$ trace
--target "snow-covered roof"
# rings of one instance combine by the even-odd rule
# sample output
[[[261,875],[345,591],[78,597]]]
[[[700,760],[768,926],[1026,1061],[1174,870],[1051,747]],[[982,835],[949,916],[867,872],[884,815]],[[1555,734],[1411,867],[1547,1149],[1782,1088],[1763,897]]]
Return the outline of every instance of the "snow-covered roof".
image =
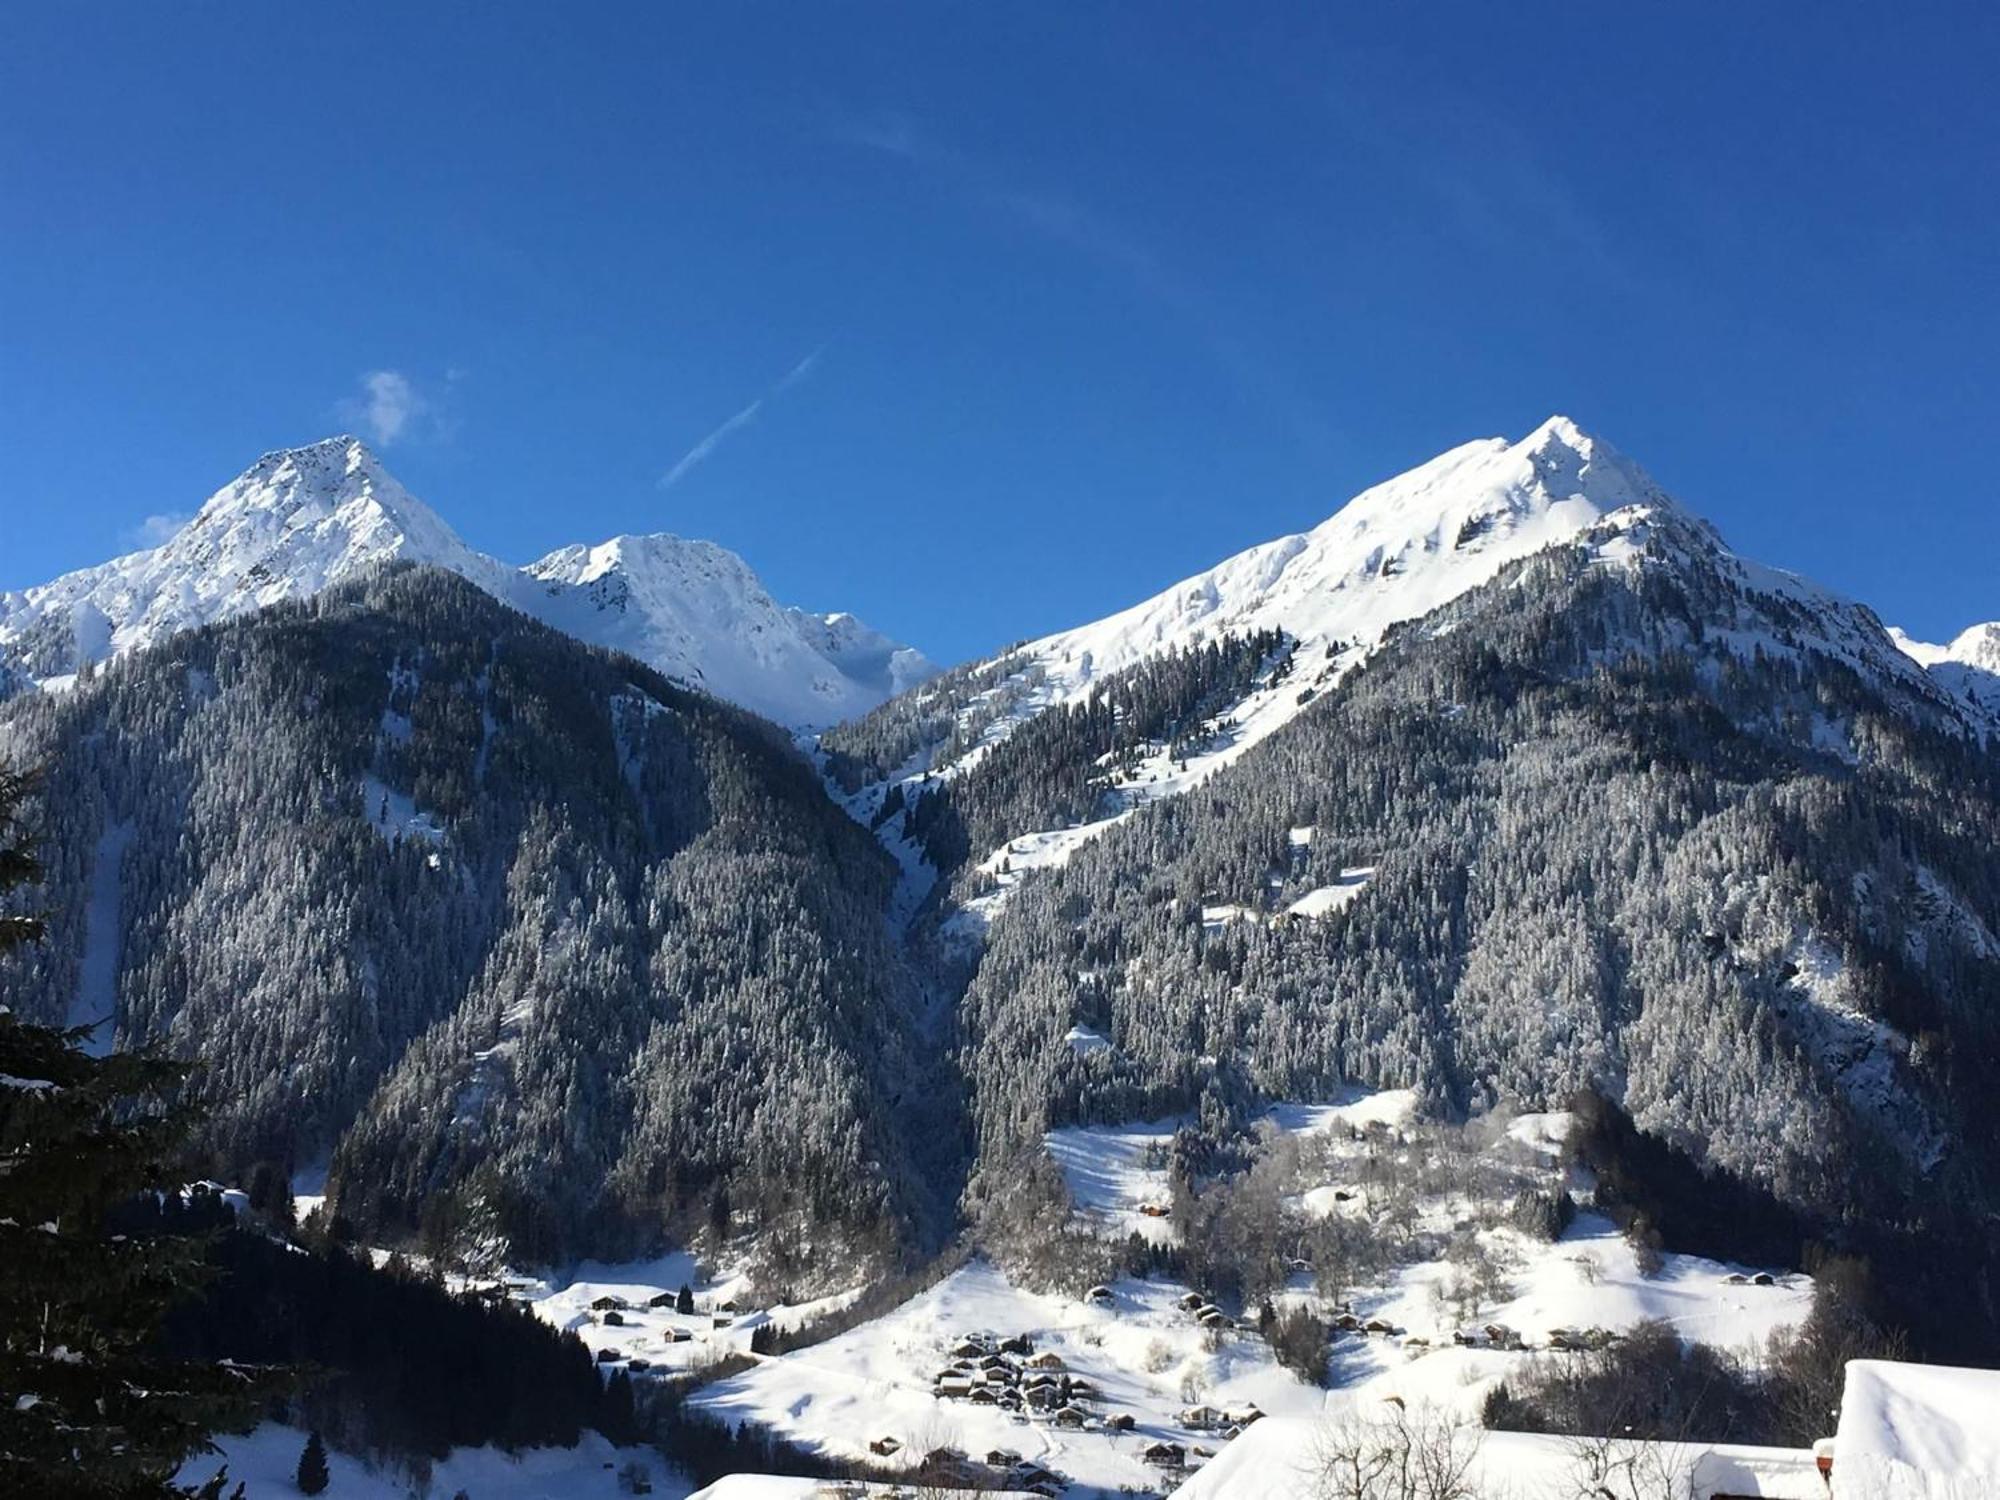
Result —
[[[1173,1493],[1172,1500],[1225,1500],[1250,1495],[1262,1500],[1316,1500],[1318,1492],[1313,1459],[1320,1424],[1314,1420],[1268,1418],[1247,1429]],[[1774,1500],[1826,1500],[1826,1491],[1810,1451],[1722,1444],[1666,1445],[1630,1442],[1622,1447],[1661,1455],[1670,1473],[1689,1472],[1695,1495],[1729,1494],[1770,1497]],[[1517,1495],[1559,1495],[1577,1493],[1581,1440],[1533,1434],[1482,1432],[1470,1477],[1482,1493]]]
[[[1834,1451],[1833,1488],[1835,1500],[1901,1500],[1905,1497],[1966,1497],[1992,1494],[2000,1482],[2000,1371],[1885,1361],[1866,1360],[1849,1362]]]

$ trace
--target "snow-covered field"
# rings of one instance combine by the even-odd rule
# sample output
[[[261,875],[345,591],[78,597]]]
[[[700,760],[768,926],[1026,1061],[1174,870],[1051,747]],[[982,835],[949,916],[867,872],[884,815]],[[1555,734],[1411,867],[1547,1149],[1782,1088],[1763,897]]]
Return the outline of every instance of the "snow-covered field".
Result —
[[[647,1474],[654,1500],[682,1500],[692,1487],[649,1449],[618,1449],[595,1433],[587,1433],[574,1449],[529,1449],[513,1455],[493,1448],[461,1449],[431,1467],[428,1477],[393,1466],[374,1467],[351,1456],[328,1450],[329,1500],[407,1500],[411,1497],[450,1497],[461,1491],[475,1500],[612,1500],[623,1493],[618,1474],[635,1463]],[[223,1435],[215,1440],[220,1453],[188,1460],[177,1477],[182,1485],[200,1485],[226,1464],[230,1489],[241,1480],[248,1500],[298,1494],[294,1475],[307,1434],[289,1426],[267,1423],[244,1435]]]
[[[1165,1210],[1170,1198],[1166,1153],[1175,1132],[1185,1121],[1173,1119],[1120,1127],[1070,1127],[1050,1132],[1045,1141],[1050,1155],[1061,1169],[1079,1219],[1094,1231],[1122,1239],[1136,1232],[1154,1243],[1170,1243],[1175,1238],[1173,1226],[1163,1214],[1146,1214],[1145,1209]]]
[[[1610,1220],[1586,1208],[1554,1242],[1509,1225],[1499,1203],[1472,1203],[1457,1186],[1426,1188],[1398,1208],[1380,1185],[1385,1164],[1446,1148],[1417,1120],[1411,1092],[1351,1090],[1326,1103],[1275,1105],[1259,1124],[1267,1152],[1296,1152],[1287,1202],[1299,1220],[1338,1213],[1396,1225],[1414,1250],[1345,1296],[1354,1319],[1383,1329],[1334,1334],[1327,1392],[1288,1373],[1251,1328],[1208,1330],[1183,1303],[1191,1289],[1165,1278],[1119,1278],[1100,1299],[1028,1291],[988,1262],[974,1262],[880,1319],[711,1385],[696,1399],[718,1417],[764,1424],[793,1440],[838,1455],[867,1460],[871,1442],[892,1438],[907,1454],[950,1445],[975,1457],[1006,1449],[1070,1477],[1080,1493],[1170,1489],[1184,1476],[1149,1463],[1143,1450],[1156,1441],[1182,1444],[1193,1467],[1226,1443],[1219,1430],[1183,1418],[1189,1407],[1313,1418],[1331,1401],[1400,1397],[1474,1413],[1495,1383],[1572,1330],[1620,1330],[1658,1318],[1689,1339],[1746,1350],[1807,1314],[1811,1281],[1789,1274],[1757,1286],[1758,1268],[1669,1254],[1651,1275]],[[1164,1149],[1179,1121],[1052,1131],[1047,1143],[1069,1186],[1081,1228],[1121,1239],[1135,1230],[1163,1243],[1176,1232],[1171,1220],[1141,1215],[1140,1204],[1168,1202]],[[1024,1335],[1086,1384],[1083,1426],[1065,1429],[1044,1412],[1019,1412],[933,1391],[966,1337]],[[1450,1147],[1502,1168],[1504,1181],[1561,1185],[1564,1114],[1527,1114],[1486,1122]],[[1489,1271],[1479,1291],[1467,1293],[1461,1260],[1428,1254],[1444,1243],[1476,1243]],[[1303,1270],[1273,1301],[1336,1313]],[[1130,1431],[1112,1431],[1107,1419],[1129,1416]],[[1412,1158],[1404,1176],[1428,1182]]]
[[[1287,914],[1311,918],[1321,917],[1343,909],[1357,897],[1376,873],[1373,866],[1343,868],[1337,879],[1331,884],[1315,888],[1288,905]]]
[[[837,1482],[778,1475],[745,1473],[729,1475],[696,1493],[691,1500],[913,1500],[912,1489],[898,1484],[884,1483]],[[957,1489],[926,1483],[921,1492],[924,1500],[1031,1500],[1040,1500],[1029,1492]]]
[[[729,1420],[763,1422],[790,1437],[849,1458],[869,1459],[869,1443],[889,1437],[917,1454],[952,1445],[977,1458],[994,1449],[1008,1450],[1072,1478],[1085,1491],[1172,1487],[1142,1456],[1146,1445],[1160,1440],[1191,1441],[1178,1415],[1193,1403],[1308,1415],[1318,1410],[1325,1395],[1286,1374],[1255,1335],[1230,1334],[1211,1350],[1207,1333],[1177,1302],[1186,1289],[1166,1280],[1122,1279],[1112,1284],[1109,1306],[1023,1290],[991,1264],[976,1261],[886,1316],[814,1347],[764,1361],[756,1368],[707,1387],[696,1399],[703,1408]],[[1131,1414],[1133,1431],[1067,1430],[1042,1413],[1022,1414],[932,1395],[933,1376],[947,1365],[959,1340],[976,1333],[1032,1335],[1037,1355],[1052,1354],[1095,1389],[1087,1405],[1101,1416]]]
[[[860,1293],[857,1288],[799,1304],[760,1308],[750,1306],[747,1276],[733,1270],[713,1279],[705,1277],[693,1256],[679,1251],[649,1260],[615,1265],[586,1261],[562,1281],[518,1277],[508,1278],[508,1292],[553,1326],[573,1332],[597,1356],[616,1351],[604,1368],[670,1372],[698,1369],[732,1355],[747,1355],[756,1330],[768,1324],[790,1326],[845,1305]],[[656,1298],[674,1298],[683,1285],[688,1286],[697,1311],[683,1314],[670,1305],[650,1306]],[[609,1300],[618,1306],[593,1306]]]
[[[1565,1500],[1572,1495],[1597,1493],[1614,1500],[1668,1490],[1673,1480],[1685,1477],[1690,1493],[1759,1495],[1784,1500],[1824,1500],[1827,1487],[1815,1469],[1810,1451],[1720,1444],[1621,1444],[1612,1455],[1647,1477],[1635,1481],[1612,1471],[1606,1489],[1587,1478],[1590,1450],[1568,1439],[1532,1434],[1494,1432],[1463,1438],[1468,1478],[1479,1493],[1508,1496],[1515,1500]],[[1314,1500],[1318,1493],[1316,1451],[1325,1440],[1317,1425],[1293,1420],[1261,1423],[1176,1493],[1175,1500]],[[1640,1453],[1660,1455],[1652,1463]]]

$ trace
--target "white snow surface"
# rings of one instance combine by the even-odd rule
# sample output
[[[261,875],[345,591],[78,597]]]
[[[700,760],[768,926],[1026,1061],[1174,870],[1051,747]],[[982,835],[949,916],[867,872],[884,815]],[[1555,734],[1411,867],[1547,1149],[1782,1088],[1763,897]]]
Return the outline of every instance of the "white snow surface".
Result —
[[[608,1369],[642,1358],[650,1369],[665,1373],[701,1366],[731,1354],[747,1354],[755,1331],[768,1323],[786,1327],[840,1307],[860,1293],[855,1288],[803,1303],[761,1308],[749,1307],[746,1277],[738,1273],[705,1274],[693,1254],[671,1252],[648,1260],[617,1264],[585,1261],[559,1282],[521,1276],[503,1278],[508,1292],[551,1326],[575,1333],[595,1357],[608,1348],[621,1357],[608,1362]],[[647,1306],[654,1297],[675,1292],[687,1284],[699,1309],[690,1315]],[[607,1297],[618,1299],[621,1324],[608,1324],[591,1303]],[[716,1326],[717,1311],[728,1301],[742,1304],[724,1326]]]
[[[1341,910],[1359,896],[1375,872],[1373,866],[1344,868],[1335,883],[1313,889],[1290,904],[1286,909],[1289,914],[1311,918],[1319,917]]]
[[[1502,1201],[1486,1205],[1478,1240],[1503,1268],[1498,1283],[1473,1308],[1436,1293],[1455,1273],[1450,1259],[1413,1260],[1350,1292],[1354,1314],[1389,1325],[1393,1333],[1340,1332],[1333,1342],[1325,1391],[1286,1372],[1251,1328],[1210,1332],[1181,1303],[1191,1289],[1165,1278],[1118,1278],[1098,1300],[1025,1290],[990,1262],[974,1261],[892,1311],[825,1342],[778,1356],[702,1390],[697,1403],[732,1422],[759,1421],[794,1441],[838,1455],[865,1459],[869,1442],[887,1436],[919,1450],[951,1443],[975,1456],[1006,1448],[1071,1477],[1074,1497],[1171,1486],[1178,1478],[1146,1463],[1142,1449],[1158,1440],[1216,1448],[1217,1471],[1263,1423],[1233,1441],[1182,1420],[1193,1404],[1312,1420],[1338,1404],[1399,1398],[1475,1415],[1493,1386],[1551,1347],[1556,1330],[1624,1329],[1662,1319],[1684,1338],[1745,1352],[1806,1316],[1813,1291],[1808,1277],[1784,1273],[1756,1286],[1758,1269],[1668,1253],[1649,1277],[1626,1238],[1602,1215],[1586,1210],[1552,1243],[1505,1224]],[[1354,1088],[1324,1102],[1275,1104],[1263,1118],[1272,1149],[1301,1152],[1300,1210],[1376,1216],[1389,1211],[1364,1184],[1364,1158],[1415,1149],[1425,1129],[1413,1091]],[[1085,1228],[1109,1235],[1172,1233],[1172,1222],[1139,1215],[1140,1202],[1168,1202],[1163,1149],[1178,1121],[1058,1129],[1046,1138]],[[1002,1338],[1023,1333],[1096,1389],[1082,1401],[1094,1416],[1080,1431],[1060,1428],[1045,1417],[933,1393],[956,1343],[975,1333]],[[1489,1121],[1476,1148],[1522,1165],[1544,1184],[1563,1183],[1566,1114],[1526,1113]],[[1417,1201],[1417,1229],[1439,1237],[1482,1211],[1455,1189]],[[1302,1271],[1273,1300],[1333,1311]],[[1523,1347],[1497,1345],[1482,1331],[1489,1322],[1510,1328]],[[1131,1433],[1110,1431],[1101,1420],[1117,1413],[1134,1419]]]
[[[516,589],[509,601],[568,634],[630,655],[786,725],[823,726],[857,715],[933,675],[935,668],[920,652],[890,640],[848,614],[816,615],[778,605],[741,557],[713,543],[657,534],[561,548],[521,570],[531,584]]]
[[[70,1027],[91,1026],[92,1032],[82,1041],[82,1050],[92,1056],[106,1056],[114,1043],[117,1014],[116,984],[123,938],[122,891],[122,865],[135,831],[130,821],[107,825],[93,852],[85,912],[84,945],[76,995],[72,998],[65,1024]]]
[[[1515,443],[1498,437],[1469,443],[1361,493],[1315,528],[1254,547],[1125,611],[1019,647],[1010,710],[956,763],[934,766],[926,753],[890,780],[921,796],[928,777],[961,775],[1024,721],[1050,708],[1085,699],[1102,679],[1160,653],[1264,628],[1282,631],[1295,646],[1290,674],[1261,679],[1244,699],[1220,715],[1212,741],[1180,760],[1158,745],[1113,788],[1120,811],[1096,822],[1060,829],[1022,830],[978,864],[994,883],[947,918],[947,933],[976,941],[1003,911],[1015,886],[1036,869],[1058,864],[1139,806],[1198,787],[1286,724],[1373,654],[1393,627],[1425,617],[1535,552],[1581,542],[1597,565],[1634,568],[1701,553],[1741,595],[1727,612],[1705,623],[1705,640],[1744,659],[1823,653],[1883,682],[1925,717],[1988,734],[2000,727],[2000,631],[1970,632],[1952,647],[1954,672],[1989,674],[1968,688],[1937,665],[1927,670],[1866,609],[1802,577],[1732,555],[1709,526],[1681,508],[1637,464],[1559,415]],[[1294,914],[1323,917],[1358,894],[1353,871],[1302,898]],[[1822,749],[1853,760],[1845,726],[1821,725]],[[857,816],[880,804],[886,784],[843,800]],[[1294,848],[1308,848],[1312,830],[1294,830]],[[885,844],[901,839],[900,822],[882,830]],[[1247,913],[1218,911],[1209,920],[1229,921]]]
[[[586,1432],[575,1449],[539,1448],[510,1453],[495,1448],[459,1449],[432,1466],[427,1486],[412,1472],[389,1465],[378,1466],[328,1448],[329,1496],[336,1500],[406,1500],[421,1495],[448,1497],[461,1490],[481,1500],[615,1500],[621,1493],[617,1472],[633,1462],[648,1470],[656,1500],[684,1500],[692,1486],[649,1448],[619,1449],[594,1432]],[[182,1485],[200,1485],[226,1464],[229,1480],[225,1494],[243,1481],[247,1498],[297,1495],[294,1473],[308,1434],[290,1426],[266,1423],[243,1435],[221,1434],[213,1439],[220,1452],[188,1459],[176,1477]]]
[[[1253,1426],[1172,1494],[1171,1500],[1318,1500],[1315,1454],[1323,1440],[1320,1422],[1272,1417]],[[1776,1500],[1825,1500],[1826,1487],[1816,1470],[1812,1451],[1724,1444],[1690,1443],[1663,1445],[1623,1442],[1613,1451],[1616,1458],[1636,1457],[1643,1449],[1661,1454],[1658,1468],[1642,1459],[1634,1465],[1641,1474],[1687,1475],[1695,1495],[1727,1494],[1772,1497]],[[1574,1440],[1538,1434],[1491,1432],[1479,1434],[1467,1478],[1478,1493],[1532,1500],[1557,1500],[1588,1492]],[[1634,1486],[1613,1476],[1608,1500],[1634,1500]],[[1358,1403],[1353,1418],[1368,1421],[1373,1415],[1367,1403]],[[1643,1481],[1636,1487],[1638,1496],[1653,1494],[1653,1486]]]
[[[1093,1230],[1119,1240],[1136,1233],[1155,1243],[1172,1243],[1179,1237],[1170,1220],[1142,1213],[1142,1206],[1166,1207],[1171,1197],[1166,1154],[1176,1130],[1188,1122],[1178,1118],[1130,1125],[1065,1127],[1047,1133],[1045,1146],[1063,1175],[1077,1214]]]
[[[913,1500],[914,1492],[929,1500],[945,1500],[961,1496],[975,1500],[1040,1500],[1032,1492],[958,1489],[926,1483],[919,1492],[900,1484],[831,1481],[783,1475],[741,1473],[728,1475],[694,1494],[691,1500],[865,1500]]]
[[[843,613],[816,615],[777,604],[742,559],[717,545],[659,533],[561,549],[520,569],[469,548],[442,518],[403,488],[359,439],[343,436],[268,454],[206,502],[194,518],[163,544],[25,590],[0,592],[0,654],[56,655],[39,663],[45,683],[70,675],[76,666],[154,644],[171,633],[312,594],[393,558],[431,564],[456,572],[514,607],[583,640],[632,654],[663,672],[788,725],[823,725],[863,712],[933,673],[929,660]]]
[[[1906,1497],[1987,1497],[2000,1487],[2000,1370],[1959,1368],[1862,1359],[1848,1363],[1834,1452],[1833,1491],[1836,1500],[1902,1500]]]
[[[1915,640],[1900,629],[1890,629],[1890,636],[1901,650],[1928,670],[1932,677],[1955,696],[1979,706],[2000,721],[2000,620],[1975,625],[1962,632],[1948,644],[1940,645]]]
[[[1354,497],[1316,528],[1251,548],[1126,610],[1020,647],[1025,669],[1040,668],[1044,685],[1022,703],[1021,717],[1085,697],[1098,680],[1169,650],[1265,629],[1278,629],[1299,644],[1298,667],[1285,683],[1238,706],[1230,755],[1189,771],[1172,790],[1184,790],[1297,715],[1301,690],[1335,679],[1366,658],[1391,626],[1420,617],[1492,578],[1508,563],[1575,536],[1607,515],[1631,507],[1672,507],[1673,503],[1637,465],[1558,415],[1518,442],[1494,438],[1467,443]]]

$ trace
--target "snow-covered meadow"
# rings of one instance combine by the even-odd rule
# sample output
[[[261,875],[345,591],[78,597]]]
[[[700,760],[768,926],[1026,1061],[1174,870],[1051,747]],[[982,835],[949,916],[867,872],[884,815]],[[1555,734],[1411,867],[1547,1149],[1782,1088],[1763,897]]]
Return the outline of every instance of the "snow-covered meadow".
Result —
[[[1563,1164],[1564,1114],[1522,1114],[1468,1133],[1483,1162],[1552,1189],[1568,1184],[1587,1204],[1554,1241],[1507,1223],[1503,1204],[1469,1202],[1453,1190],[1420,1193],[1395,1208],[1363,1166],[1438,1148],[1408,1091],[1350,1091],[1329,1103],[1276,1105],[1258,1125],[1265,1149],[1298,1153],[1287,1210],[1293,1222],[1340,1214],[1371,1221],[1395,1214],[1411,1253],[1332,1302],[1302,1267],[1271,1300],[1364,1325],[1334,1333],[1324,1390],[1289,1373],[1254,1329],[1254,1308],[1233,1328],[1206,1328],[1187,1304],[1199,1290],[1160,1276],[1115,1278],[1094,1297],[1028,1290],[988,1261],[974,1261],[887,1315],[818,1345],[769,1359],[702,1390],[697,1404],[731,1423],[762,1423],[795,1442],[846,1458],[880,1461],[869,1446],[890,1439],[906,1460],[938,1447],[1015,1453],[1070,1478],[1077,1493],[1171,1489],[1186,1471],[1148,1460],[1150,1445],[1179,1444],[1192,1470],[1226,1445],[1225,1432],[1251,1413],[1313,1419],[1332,1401],[1394,1396],[1476,1414],[1485,1394],[1527,1360],[1568,1343],[1661,1319],[1687,1339],[1747,1352],[1806,1315],[1813,1290],[1809,1278],[1667,1253],[1652,1270],[1608,1218],[1587,1207],[1588,1183]],[[1071,1192],[1077,1230],[1121,1241],[1136,1231],[1156,1244],[1173,1243],[1174,1221],[1141,1212],[1169,1202],[1165,1151],[1180,1121],[1072,1128],[1051,1132],[1047,1145]],[[1049,1411],[1016,1411],[937,1386],[967,1338],[1023,1336],[1084,1387],[1068,1426]],[[1479,1244],[1487,1272],[1470,1293],[1457,1253],[1428,1254],[1443,1241]]]
[[[393,1464],[373,1464],[330,1448],[327,1455],[329,1500],[447,1500],[460,1492],[477,1500],[609,1500],[634,1493],[628,1475],[644,1475],[653,1500],[682,1500],[693,1487],[654,1452],[617,1448],[594,1432],[587,1432],[575,1448],[530,1449],[511,1454],[494,1448],[460,1449],[422,1471]],[[181,1485],[200,1485],[225,1466],[229,1477],[225,1493],[244,1483],[246,1500],[298,1494],[295,1477],[307,1433],[279,1423],[264,1423],[247,1434],[218,1436],[214,1441],[218,1452],[187,1460],[176,1479]]]
[[[551,1325],[574,1333],[608,1369],[625,1368],[636,1373],[697,1371],[733,1355],[747,1355],[756,1330],[767,1325],[790,1326],[845,1305],[859,1293],[859,1287],[795,1305],[755,1307],[750,1303],[749,1278],[739,1269],[708,1277],[691,1254],[676,1252],[645,1261],[613,1265],[587,1261],[562,1279],[510,1277],[507,1290]],[[674,1306],[680,1287],[687,1286],[696,1311],[681,1314]]]

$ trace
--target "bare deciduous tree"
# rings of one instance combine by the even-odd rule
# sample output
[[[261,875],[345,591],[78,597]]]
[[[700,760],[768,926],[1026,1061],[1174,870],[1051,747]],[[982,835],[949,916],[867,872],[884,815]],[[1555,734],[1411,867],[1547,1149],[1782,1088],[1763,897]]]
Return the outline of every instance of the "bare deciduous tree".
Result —
[[[1577,1436],[1565,1441],[1570,1458],[1568,1494],[1578,1500],[1693,1500],[1695,1467],[1702,1450],[1698,1445],[1679,1441],[1656,1441],[1617,1436]]]
[[[1393,1396],[1369,1416],[1351,1411],[1327,1418],[1316,1433],[1310,1453],[1311,1487],[1315,1500],[1477,1500],[1479,1492],[1472,1475],[1484,1433],[1473,1420],[1452,1409],[1428,1403],[1408,1404]]]

